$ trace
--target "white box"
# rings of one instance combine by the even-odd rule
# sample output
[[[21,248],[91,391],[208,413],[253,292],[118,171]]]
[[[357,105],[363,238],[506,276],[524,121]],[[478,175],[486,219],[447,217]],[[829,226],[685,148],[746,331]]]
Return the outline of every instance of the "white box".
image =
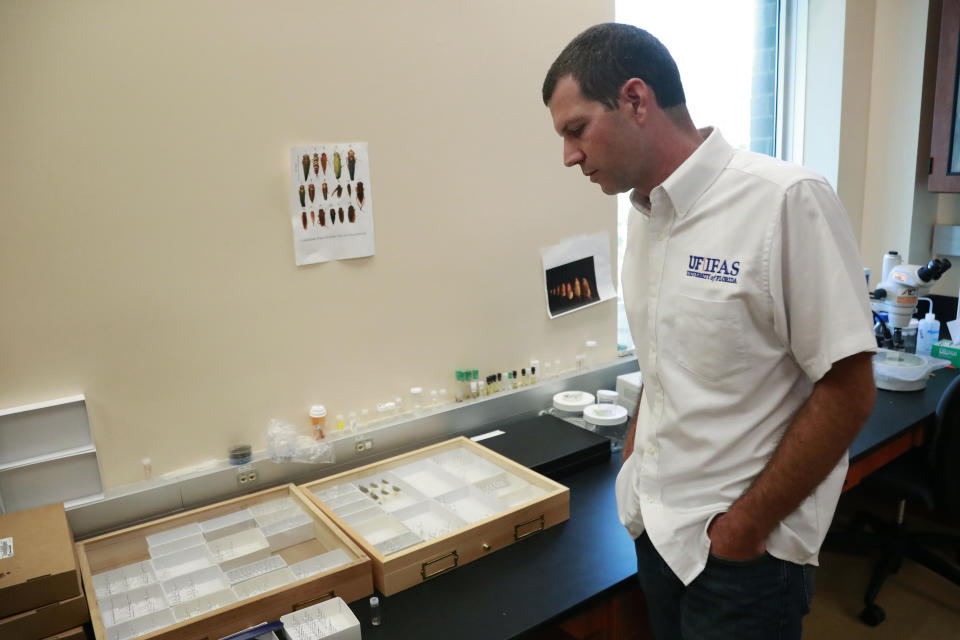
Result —
[[[259,529],[250,529],[219,538],[209,542],[207,546],[213,556],[215,561],[225,572],[233,569],[267,557],[270,553],[270,545]]]
[[[284,625],[284,630],[292,640],[361,640],[361,631],[359,621],[341,597],[335,597],[319,604],[311,606],[280,617]]]
[[[182,604],[189,601],[230,589],[230,583],[220,568],[216,566],[211,566],[194,572],[182,575],[162,583],[162,587],[168,603],[172,606]]]
[[[310,576],[325,572],[342,565],[347,564],[351,561],[349,556],[341,549],[335,549],[335,550],[309,558],[291,565],[290,568],[297,580],[303,579]]]
[[[151,561],[148,560],[124,566],[91,576],[97,598],[107,597],[157,582],[157,578]]]
[[[265,537],[269,545],[269,551],[274,552],[313,539],[315,534],[313,520],[307,514],[300,514],[289,519],[273,523],[260,530]]]
[[[98,598],[98,602],[105,627],[110,628],[135,619],[154,614],[169,607],[160,584],[154,583],[110,596]]]
[[[642,373],[638,371],[633,373],[617,376],[616,389],[618,396],[617,403],[626,409],[630,417],[634,416],[639,403],[642,387]]]
[[[256,524],[253,516],[248,509],[244,509],[205,521],[199,523],[204,536],[209,541],[249,529],[254,528]]]
[[[154,547],[168,543],[201,533],[201,526],[195,522],[187,525],[167,530],[159,533],[146,536],[146,541],[149,547]]]
[[[285,567],[284,568],[261,575],[234,585],[233,590],[239,599],[248,599],[286,585],[298,580],[289,568]]]
[[[152,614],[134,619],[129,621],[107,629],[106,634],[108,640],[128,640],[171,625],[175,623],[174,615],[170,609],[163,609]]]
[[[192,547],[185,550],[158,557],[151,560],[158,580],[162,582],[170,580],[178,576],[188,574],[215,565],[213,554],[204,546],[202,547]]]
[[[168,542],[148,547],[148,551],[151,557],[154,558],[185,550],[194,547],[206,545],[206,540],[202,534],[198,532],[188,536]]]
[[[248,580],[275,570],[287,567],[286,561],[279,555],[272,555],[257,561],[237,567],[226,572],[226,576],[232,585],[243,581]]]

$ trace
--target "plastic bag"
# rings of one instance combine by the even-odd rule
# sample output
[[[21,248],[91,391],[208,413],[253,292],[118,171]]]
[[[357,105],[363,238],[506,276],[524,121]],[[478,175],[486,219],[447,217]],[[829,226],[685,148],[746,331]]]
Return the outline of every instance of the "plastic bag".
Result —
[[[335,463],[335,456],[333,448],[330,443],[322,440],[316,440],[308,435],[302,433],[294,425],[275,419],[271,419],[267,431],[267,448],[270,459],[276,463],[288,462],[309,463]]]

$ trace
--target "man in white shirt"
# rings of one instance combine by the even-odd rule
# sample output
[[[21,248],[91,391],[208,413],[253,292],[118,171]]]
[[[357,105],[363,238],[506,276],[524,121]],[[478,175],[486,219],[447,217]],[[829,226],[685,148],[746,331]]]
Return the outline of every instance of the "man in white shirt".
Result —
[[[656,638],[800,638],[802,617],[809,611],[813,568],[834,512],[847,467],[847,449],[872,410],[875,394],[870,356],[876,348],[862,267],[850,224],[833,189],[815,173],[762,155],[733,149],[715,129],[697,130],[689,116],[676,64],[660,41],[637,27],[613,23],[594,26],[578,36],[558,55],[543,84],[543,99],[564,142],[564,165],[577,166],[608,195],[630,191],[633,205],[622,272],[624,299],[644,384],[637,416],[630,430],[616,489],[620,519],[637,541],[638,574]]]

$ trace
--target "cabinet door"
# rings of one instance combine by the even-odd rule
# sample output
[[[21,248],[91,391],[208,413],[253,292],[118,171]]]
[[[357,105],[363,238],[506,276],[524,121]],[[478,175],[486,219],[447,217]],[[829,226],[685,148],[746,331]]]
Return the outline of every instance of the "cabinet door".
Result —
[[[958,109],[958,48],[958,38],[960,38],[960,0],[943,0],[941,20],[938,67],[931,146],[931,170],[928,181],[929,190],[935,192],[960,192],[960,109]]]

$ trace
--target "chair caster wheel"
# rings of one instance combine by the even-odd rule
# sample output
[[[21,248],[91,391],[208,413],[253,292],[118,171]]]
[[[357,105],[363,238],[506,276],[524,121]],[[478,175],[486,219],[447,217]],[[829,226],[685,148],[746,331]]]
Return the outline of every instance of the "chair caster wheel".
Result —
[[[885,619],[885,611],[879,605],[873,604],[864,608],[859,615],[860,620],[871,627],[879,626]]]

